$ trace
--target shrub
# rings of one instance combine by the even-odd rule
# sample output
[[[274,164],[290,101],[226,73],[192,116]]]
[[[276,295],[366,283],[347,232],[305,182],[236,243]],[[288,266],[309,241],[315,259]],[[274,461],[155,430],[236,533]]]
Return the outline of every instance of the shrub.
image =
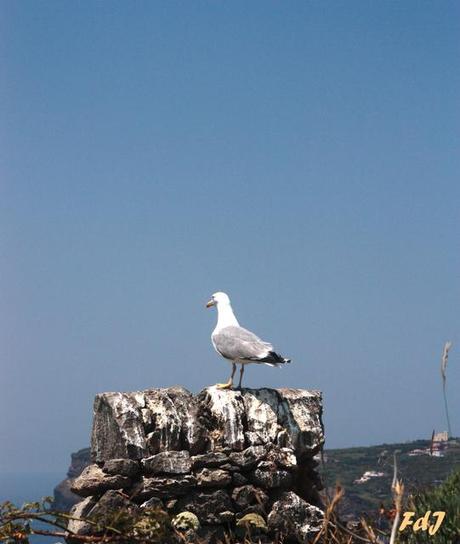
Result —
[[[434,488],[419,492],[409,498],[407,510],[415,511],[415,518],[422,517],[428,511],[434,512],[439,511],[446,512],[446,516],[438,531],[433,535],[429,535],[427,531],[420,530],[414,533],[409,527],[400,535],[400,541],[409,544],[456,544],[460,543],[460,468],[458,468],[439,486]]]

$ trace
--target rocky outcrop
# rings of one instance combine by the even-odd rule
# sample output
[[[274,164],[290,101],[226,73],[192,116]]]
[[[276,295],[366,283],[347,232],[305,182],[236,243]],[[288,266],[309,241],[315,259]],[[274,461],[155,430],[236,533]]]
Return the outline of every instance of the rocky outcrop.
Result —
[[[54,489],[54,495],[53,508],[60,511],[67,512],[77,503],[82,499],[70,490],[74,479],[79,476],[82,472],[91,462],[91,457],[90,448],[85,448],[71,454],[71,462],[67,474],[67,478],[61,481]]]
[[[272,509],[268,517],[268,525],[272,530],[283,534],[285,538],[300,542],[306,542],[311,535],[317,531],[323,517],[323,513],[318,507],[308,504],[293,492],[282,493],[279,499],[273,504]]]
[[[324,441],[320,392],[297,389],[220,390],[210,386],[195,397],[182,387],[127,393],[103,393],[95,398],[91,451],[92,463],[71,483],[72,492],[84,498],[72,511],[73,516],[91,516],[117,501],[134,512],[140,512],[152,507],[159,507],[175,518],[174,526],[200,527],[202,541],[211,540],[210,536],[226,530],[239,531],[257,527],[268,541],[276,535],[284,535],[294,542],[305,543],[317,530],[321,523],[322,513],[318,492],[321,488],[314,457],[321,449]],[[90,529],[87,524],[75,522],[72,530],[86,534]]]

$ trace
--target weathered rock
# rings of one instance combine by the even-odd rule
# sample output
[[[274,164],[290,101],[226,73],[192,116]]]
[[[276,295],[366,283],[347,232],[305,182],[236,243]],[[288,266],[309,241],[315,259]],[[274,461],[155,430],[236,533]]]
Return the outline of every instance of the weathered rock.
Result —
[[[74,519],[69,520],[68,530],[79,535],[88,535],[94,533],[94,526],[78,518],[83,518],[91,520],[97,520],[102,527],[106,522],[105,520],[111,520],[115,512],[126,511],[130,516],[134,516],[140,512],[139,508],[128,500],[126,496],[115,490],[108,490],[98,501],[93,497],[88,497],[72,509],[70,514]]]
[[[205,412],[208,424],[212,429],[210,436],[210,450],[217,450],[223,447],[227,447],[234,451],[242,450],[245,446],[244,425],[244,407],[242,391],[224,390],[213,387],[209,387],[200,393],[198,398],[201,405]]]
[[[217,524],[227,520],[230,514],[234,514],[234,510],[232,502],[228,493],[223,490],[217,490],[210,492],[194,492],[180,499],[177,506],[178,510],[193,512],[199,519],[201,523],[208,524]]]
[[[69,521],[68,526],[68,530],[72,533],[79,535],[86,535],[91,533],[92,529],[92,525],[82,520],[88,517],[88,515],[91,510],[95,505],[97,501],[94,497],[88,497],[84,499],[84,500],[73,506],[70,512],[71,519]]]
[[[144,509],[160,509],[164,507],[163,502],[160,498],[156,497],[151,497],[151,498],[141,504],[141,508]]]
[[[278,410],[278,421],[283,428],[285,428],[289,436],[289,443],[296,452],[298,458],[307,455],[311,457],[317,453],[321,448],[324,442],[324,435],[321,423],[322,410],[321,393],[317,391],[310,391],[299,389],[292,389],[284,388],[277,390],[281,399]]]
[[[97,395],[95,400],[92,439],[92,455],[94,461],[99,462],[115,458],[141,459],[161,451],[165,451],[187,449],[192,455],[204,451],[206,443],[206,431],[201,423],[195,398],[185,389],[178,387],[164,389],[147,390],[142,392],[124,393],[106,393]]]
[[[145,392],[146,410],[144,416],[147,431],[150,432],[149,439],[149,452],[153,454],[164,451],[187,449],[193,455],[200,453],[204,450],[207,441],[204,427],[201,422],[196,400],[190,392],[180,387],[170,387],[172,388],[151,390]]]
[[[133,490],[131,496],[134,501],[144,501],[152,497],[165,498],[175,497],[186,494],[188,492],[196,486],[196,480],[194,476],[190,475],[183,476],[179,475],[175,477],[154,477],[150,478],[144,476]]]
[[[249,511],[257,511],[264,512],[268,503],[268,495],[261,489],[257,488],[252,485],[245,485],[240,487],[234,488],[231,497],[235,504],[237,510],[245,513]]]
[[[276,446],[274,446],[270,451],[267,456],[267,461],[275,464],[279,467],[290,471],[295,470],[298,466],[297,459],[292,448],[288,448]]]
[[[230,458],[231,462],[238,466],[242,471],[249,470],[255,466],[259,462],[266,458],[269,449],[265,446],[259,445],[261,446],[252,446],[240,452],[235,452],[230,454]]]
[[[276,443],[279,447],[283,448],[290,447],[292,448],[292,442],[290,438],[290,436],[286,429],[281,429],[278,433],[276,439]]]
[[[235,487],[242,486],[248,484],[249,480],[242,474],[238,472],[233,472],[232,475],[232,480],[233,484]]]
[[[85,497],[92,495],[98,495],[110,489],[127,489],[131,484],[131,480],[125,476],[119,475],[109,475],[105,473],[96,465],[90,465],[84,469],[80,476],[73,481],[71,487],[72,492],[78,495]]]
[[[280,399],[277,390],[263,388],[254,390],[245,389],[243,395],[243,399],[247,421],[246,439],[248,444],[255,445],[271,443],[275,442],[277,434],[280,429],[278,421],[278,410]]]
[[[219,467],[222,470],[224,470],[231,473],[237,472],[241,470],[241,468],[236,465],[229,462],[229,463],[224,464]]]
[[[93,507],[89,513],[89,516],[95,517],[101,519],[105,516],[111,517],[115,511],[124,510],[132,515],[138,514],[140,511],[139,507],[131,502],[124,493],[114,490],[109,490],[98,500],[97,504]]]
[[[269,515],[267,521],[270,530],[278,533],[289,539],[293,539],[297,542],[306,544],[320,529],[324,514],[320,509],[307,503],[299,497],[294,492],[285,492],[278,501],[275,502]]]
[[[205,423],[197,397],[195,397],[183,388],[175,387],[177,388],[169,388],[169,395],[172,399],[175,407],[182,419],[182,425],[181,434],[183,438],[184,449],[187,449],[191,455],[196,455],[204,452],[208,444],[207,429],[206,431]],[[183,390],[190,394],[188,397],[182,394]]]
[[[293,479],[292,474],[288,471],[276,469],[276,466],[267,466],[263,468],[258,468],[249,475],[250,480],[255,484],[266,489],[281,488],[288,488],[292,485]]]
[[[189,452],[185,450],[181,451],[168,451],[162,452],[142,460],[142,466],[146,474],[188,474],[191,470],[191,464]]]
[[[192,468],[196,469],[204,467],[212,468],[217,467],[229,462],[229,456],[222,452],[211,452],[209,453],[203,454],[191,457]]]
[[[102,469],[104,473],[112,475],[120,475],[132,478],[137,475],[140,471],[140,466],[139,462],[129,459],[111,459],[104,462]]]
[[[220,523],[225,523],[229,524],[234,521],[235,517],[235,513],[231,511],[225,511],[217,514],[217,519],[218,519]]]
[[[171,511],[175,509],[178,501],[178,499],[170,499],[166,501],[166,509],[169,511]]]
[[[214,469],[204,468],[197,472],[196,475],[198,487],[226,487],[232,482],[232,478],[231,474],[227,471],[219,469]]]
[[[191,455],[228,448],[233,452],[243,450],[246,446],[272,443],[293,447],[298,458],[303,455],[313,455],[321,448],[324,438],[321,423],[321,396],[319,392],[296,389],[269,389],[232,391],[207,388],[197,397],[180,387],[129,393],[105,393],[96,396],[92,440],[93,459],[98,462],[116,458],[140,459],[164,451],[187,449]]]
[[[127,458],[140,459],[148,454],[145,431],[143,423],[141,410],[145,405],[144,395],[140,393],[105,393],[96,396],[94,404],[94,414],[91,447],[93,461],[98,463],[109,459],[120,458]]]
[[[324,437],[321,422],[322,408],[320,392],[297,389],[263,389],[254,390],[243,389],[243,399],[247,418],[246,439],[248,444],[255,444],[278,443],[281,447],[292,446],[298,457],[305,455],[313,456],[321,448],[324,442]]]
[[[197,533],[197,538],[191,541],[194,544],[198,542],[201,544],[222,544],[222,542],[225,542],[227,530],[227,526],[213,524],[215,525],[207,525],[201,526]]]

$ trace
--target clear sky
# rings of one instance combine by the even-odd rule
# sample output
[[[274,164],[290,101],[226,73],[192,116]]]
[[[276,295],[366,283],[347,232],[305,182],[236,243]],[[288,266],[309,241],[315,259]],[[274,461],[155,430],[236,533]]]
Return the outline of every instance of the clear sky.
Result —
[[[453,433],[460,435],[460,339],[459,331],[460,136],[460,5],[457,1],[353,2],[273,2],[27,1],[3,0],[0,5],[0,135],[1,139],[0,238],[1,279],[0,354],[0,470],[66,470],[70,452],[88,445],[94,396],[97,392],[183,385],[193,391],[228,378],[229,365],[214,352],[209,339],[217,316],[204,306],[211,293],[222,289],[230,295],[240,323],[270,341],[294,362],[287,368],[249,367],[246,386],[317,388],[323,390],[328,448],[426,438],[445,427],[439,370],[443,342],[454,341],[447,372]]]

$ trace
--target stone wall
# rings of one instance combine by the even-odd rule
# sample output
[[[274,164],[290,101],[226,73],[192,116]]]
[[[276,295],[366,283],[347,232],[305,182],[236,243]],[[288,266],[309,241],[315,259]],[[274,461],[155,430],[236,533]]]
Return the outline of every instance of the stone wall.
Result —
[[[304,542],[320,527],[322,515],[319,493],[321,486],[314,457],[321,449],[324,441],[320,392],[297,389],[267,389],[219,390],[211,386],[195,397],[182,387],[127,393],[104,393],[95,397],[91,447],[92,463],[72,482],[72,491],[84,499],[72,509],[74,517],[91,517],[122,506],[136,513],[150,507],[160,507],[169,513],[177,527],[186,516],[195,521],[187,529],[197,531],[201,539],[210,540],[223,531],[234,531],[248,524],[255,527],[269,539],[280,533],[297,542]],[[81,534],[91,534],[91,525],[71,521],[70,529]]]

